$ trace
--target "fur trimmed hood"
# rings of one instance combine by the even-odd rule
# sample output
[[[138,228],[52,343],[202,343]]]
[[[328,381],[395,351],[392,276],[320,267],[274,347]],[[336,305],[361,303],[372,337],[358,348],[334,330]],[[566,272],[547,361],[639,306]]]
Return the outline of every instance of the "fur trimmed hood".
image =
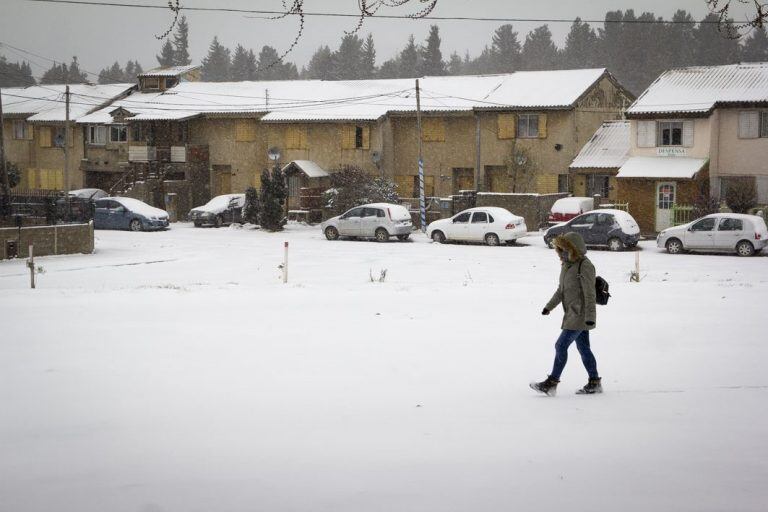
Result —
[[[578,261],[586,255],[587,251],[586,245],[581,235],[575,232],[570,232],[556,237],[553,242],[553,246],[565,252],[568,256],[568,260],[572,262]]]

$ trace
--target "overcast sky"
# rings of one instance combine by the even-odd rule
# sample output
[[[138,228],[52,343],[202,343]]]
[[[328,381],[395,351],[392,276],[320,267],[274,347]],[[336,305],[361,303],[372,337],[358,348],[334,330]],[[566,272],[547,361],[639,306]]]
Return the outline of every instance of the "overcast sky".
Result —
[[[138,59],[145,69],[157,66],[156,56],[162,44],[153,35],[164,33],[172,17],[168,11],[119,7],[67,5],[31,2],[27,0],[0,0],[0,41],[53,59],[69,61],[76,54],[84,69],[95,72],[117,60],[123,65],[127,59]],[[650,11],[668,20],[677,9],[685,9],[700,19],[708,13],[705,0],[534,0],[438,0],[434,16],[465,16],[531,18],[603,19],[605,11],[632,8],[637,12]],[[289,46],[297,30],[298,20],[294,17],[279,21],[247,17],[243,14],[186,12],[190,27],[190,52],[195,63],[202,60],[214,35],[225,45],[233,48],[239,43],[257,52],[264,45],[271,45],[281,52]],[[420,42],[426,38],[430,24],[437,23],[440,27],[443,53],[446,59],[451,52],[478,54],[490,41],[492,33],[501,22],[367,19],[360,34],[373,33],[379,64],[402,49],[410,33]],[[336,47],[345,30],[351,30],[357,22],[350,18],[307,17],[304,36],[288,59],[302,67],[321,43]],[[181,4],[191,7],[225,7],[273,10],[281,9],[281,0],[184,0]],[[359,0],[304,0],[305,11],[355,13]],[[383,14],[406,14],[419,9],[419,0],[413,0],[403,7],[382,9]],[[562,46],[569,23],[549,23],[557,44]],[[32,58],[33,74],[39,76],[51,63],[38,58]],[[514,23],[522,41],[529,30],[543,23]],[[167,0],[122,0],[122,3],[167,5]],[[6,48],[0,47],[0,52],[13,62],[21,57]],[[740,7],[737,18],[743,18],[748,9]]]

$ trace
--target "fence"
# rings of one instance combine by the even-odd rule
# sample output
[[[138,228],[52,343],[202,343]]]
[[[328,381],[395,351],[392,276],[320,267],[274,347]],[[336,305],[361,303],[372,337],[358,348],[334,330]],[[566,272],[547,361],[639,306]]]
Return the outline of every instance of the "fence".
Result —
[[[676,226],[689,223],[693,219],[693,215],[694,207],[686,205],[680,205],[674,204],[671,210],[671,218],[672,226]]]
[[[66,197],[61,192],[53,190],[13,190],[9,198],[0,194],[0,226],[14,226],[51,225],[59,223],[86,223],[93,219],[94,204],[90,199],[75,197]]]

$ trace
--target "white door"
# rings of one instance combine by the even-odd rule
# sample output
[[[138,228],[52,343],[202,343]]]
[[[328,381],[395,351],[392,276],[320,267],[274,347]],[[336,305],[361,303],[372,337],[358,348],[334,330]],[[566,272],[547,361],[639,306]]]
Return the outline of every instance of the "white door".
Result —
[[[715,243],[714,239],[715,231],[716,218],[712,217],[706,217],[694,223],[685,234],[684,246],[688,249],[709,250],[714,249]]]
[[[485,237],[489,230],[488,215],[486,212],[474,212],[469,227],[469,239],[476,241],[484,241]]]
[[[376,229],[380,226],[380,221],[383,217],[383,211],[377,208],[364,208],[361,218],[360,225],[360,236],[367,237],[374,237]]]
[[[745,230],[744,221],[741,219],[727,217],[719,219],[717,229],[714,234],[714,245],[716,249],[722,250],[735,249],[737,243],[741,240],[748,237]]]
[[[466,212],[460,214],[453,218],[451,224],[448,228],[449,233],[446,233],[446,238],[454,240],[466,240],[469,236],[469,223],[471,214],[470,212]]]
[[[676,182],[658,182],[656,189],[656,208],[655,231],[660,232],[668,228],[672,225],[672,219],[673,209],[676,199]]]
[[[341,236],[359,236],[360,234],[361,216],[364,209],[359,207],[346,212],[340,219],[338,223],[338,230]]]

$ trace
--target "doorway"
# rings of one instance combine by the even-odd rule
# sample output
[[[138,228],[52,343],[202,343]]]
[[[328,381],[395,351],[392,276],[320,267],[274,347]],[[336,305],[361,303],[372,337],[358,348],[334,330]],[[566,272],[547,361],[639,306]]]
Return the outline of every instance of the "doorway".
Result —
[[[676,182],[657,182],[656,189],[656,208],[655,229],[658,233],[670,227],[672,223],[673,208],[676,200]]]

